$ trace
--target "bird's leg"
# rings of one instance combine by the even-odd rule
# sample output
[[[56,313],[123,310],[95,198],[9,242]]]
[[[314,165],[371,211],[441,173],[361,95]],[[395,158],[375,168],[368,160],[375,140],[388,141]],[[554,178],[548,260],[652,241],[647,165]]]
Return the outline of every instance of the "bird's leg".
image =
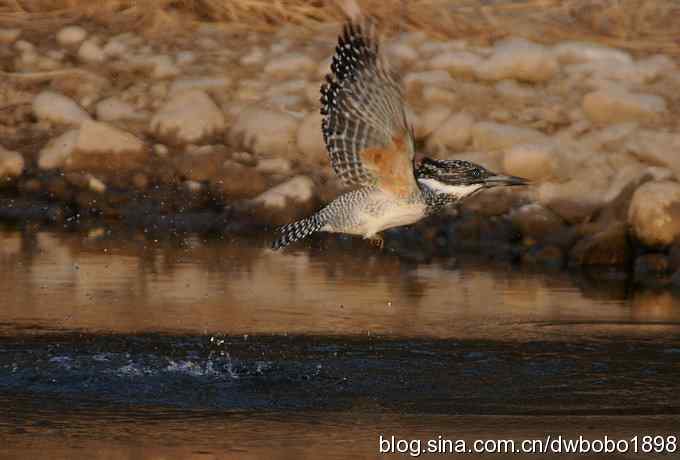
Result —
[[[368,238],[368,239],[371,243],[372,244],[376,246],[381,250],[384,248],[384,238],[380,235],[374,235]]]

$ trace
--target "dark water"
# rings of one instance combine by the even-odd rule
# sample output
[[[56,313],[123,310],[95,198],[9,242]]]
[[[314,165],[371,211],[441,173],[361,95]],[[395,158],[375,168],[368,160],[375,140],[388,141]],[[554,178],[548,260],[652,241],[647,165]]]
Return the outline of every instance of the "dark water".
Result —
[[[413,439],[533,439],[550,435],[628,438],[637,435],[680,435],[680,298],[669,291],[643,290],[631,284],[623,273],[530,273],[508,263],[484,264],[469,256],[416,264],[358,242],[329,242],[282,252],[271,252],[264,241],[195,236],[160,240],[136,234],[95,230],[86,235],[23,231],[0,231],[0,405],[0,458],[378,458],[379,435]],[[630,452],[620,458],[647,458]]]

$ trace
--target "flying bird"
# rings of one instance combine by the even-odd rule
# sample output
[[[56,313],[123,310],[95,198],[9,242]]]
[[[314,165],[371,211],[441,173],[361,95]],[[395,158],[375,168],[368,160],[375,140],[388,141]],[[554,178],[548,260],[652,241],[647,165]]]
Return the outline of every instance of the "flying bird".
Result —
[[[482,190],[500,186],[527,185],[524,178],[496,174],[475,163],[459,160],[441,160],[425,158],[416,167],[414,133],[407,119],[401,88],[393,76],[381,51],[373,22],[365,19],[347,21],[339,38],[331,64],[331,71],[321,89],[321,108],[323,137],[334,172],[351,190],[341,195],[312,216],[283,226],[279,230],[280,234],[273,244],[273,249],[281,248],[317,232],[329,232],[356,235],[372,240],[382,247],[383,240],[378,234],[385,229],[412,224]]]

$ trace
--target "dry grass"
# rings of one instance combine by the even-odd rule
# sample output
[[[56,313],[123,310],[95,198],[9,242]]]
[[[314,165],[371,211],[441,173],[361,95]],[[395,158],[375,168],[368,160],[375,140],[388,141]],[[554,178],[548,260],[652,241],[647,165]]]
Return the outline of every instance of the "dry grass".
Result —
[[[486,41],[511,34],[548,42],[564,39],[592,40],[631,50],[680,54],[680,0],[499,0],[482,2],[478,0],[357,0],[363,12],[375,16],[387,30],[422,30],[433,36],[441,38],[476,38]],[[28,28],[51,28],[85,19],[113,26],[138,27],[148,33],[159,31],[167,32],[167,25],[178,21],[217,22],[250,30],[273,31],[288,23],[301,26],[295,30],[313,30],[321,24],[342,19],[343,13],[337,0],[0,0],[0,26],[10,25]]]

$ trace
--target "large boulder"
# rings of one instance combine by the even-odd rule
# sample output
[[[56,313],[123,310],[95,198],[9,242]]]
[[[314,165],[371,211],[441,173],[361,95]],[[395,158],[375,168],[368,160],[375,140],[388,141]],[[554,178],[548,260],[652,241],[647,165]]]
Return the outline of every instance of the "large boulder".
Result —
[[[628,212],[628,222],[632,229],[634,235],[643,243],[649,246],[664,246],[672,244],[680,234],[680,184],[673,181],[655,181],[645,183],[635,191]]]

